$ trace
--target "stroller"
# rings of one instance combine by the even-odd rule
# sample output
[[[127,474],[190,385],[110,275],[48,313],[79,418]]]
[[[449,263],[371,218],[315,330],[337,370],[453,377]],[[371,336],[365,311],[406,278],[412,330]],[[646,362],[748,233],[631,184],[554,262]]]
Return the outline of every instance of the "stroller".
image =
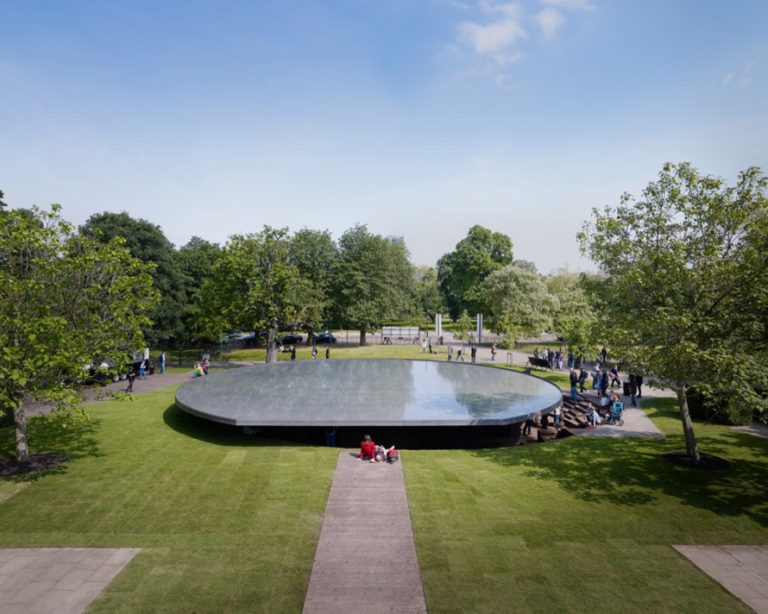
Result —
[[[617,400],[611,405],[610,414],[607,420],[607,424],[611,425],[616,424],[620,426],[624,426],[623,413],[624,406],[622,401]]]

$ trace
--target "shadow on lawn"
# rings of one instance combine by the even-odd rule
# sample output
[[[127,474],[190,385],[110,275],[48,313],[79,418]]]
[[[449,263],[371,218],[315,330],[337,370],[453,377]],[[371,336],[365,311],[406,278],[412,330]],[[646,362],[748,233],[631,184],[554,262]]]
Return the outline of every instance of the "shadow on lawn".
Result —
[[[97,457],[102,455],[97,441],[94,436],[99,423],[91,418],[73,420],[66,417],[48,415],[31,419],[28,423],[27,434],[30,447],[33,454],[45,454],[53,456],[63,456],[69,461],[91,456]],[[66,462],[47,468],[9,476],[2,479],[20,482],[35,481],[47,475],[64,473],[68,470]],[[10,459],[15,457],[15,430],[13,426],[0,429],[0,459]]]
[[[175,431],[187,436],[209,443],[225,446],[258,446],[275,445],[288,446],[302,444],[289,441],[278,441],[279,437],[273,437],[270,430],[265,429],[261,432],[252,434],[245,434],[241,427],[223,424],[197,417],[187,413],[174,404],[167,407],[163,413],[163,419],[166,425]]]
[[[522,448],[490,449],[473,451],[475,455],[498,464],[522,469],[525,475],[555,482],[563,489],[586,501],[607,501],[620,505],[641,505],[653,502],[660,493],[679,500],[688,505],[723,515],[746,515],[764,526],[768,525],[768,502],[765,495],[765,486],[768,482],[768,459],[764,456],[768,446],[750,441],[740,434],[728,433],[721,436],[700,438],[701,451],[726,457],[732,464],[729,469],[722,471],[702,471],[681,468],[663,460],[662,454],[685,447],[681,437],[665,440],[637,440],[589,437],[573,437],[546,445],[535,445]]]

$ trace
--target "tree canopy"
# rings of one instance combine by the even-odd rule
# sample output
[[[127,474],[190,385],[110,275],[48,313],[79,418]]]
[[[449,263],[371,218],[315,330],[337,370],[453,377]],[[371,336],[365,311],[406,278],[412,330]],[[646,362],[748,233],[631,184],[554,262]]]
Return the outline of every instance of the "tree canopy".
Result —
[[[22,463],[29,461],[24,404],[30,398],[46,399],[61,408],[76,406],[79,399],[72,385],[83,376],[86,364],[106,362],[118,368],[127,361],[127,353],[143,347],[142,329],[150,324],[147,314],[158,300],[150,275],[151,268],[134,259],[120,238],[103,244],[76,233],[59,215],[59,207],[54,205],[49,213],[40,209],[0,211],[0,403],[7,417],[12,416],[16,426],[17,460]]]
[[[579,235],[582,250],[596,262],[606,277],[593,285],[601,320],[602,332],[631,369],[642,369],[677,393],[688,455],[698,462],[699,454],[687,404],[687,393],[692,386],[707,395],[726,394],[729,401],[765,409],[768,384],[765,355],[766,324],[765,309],[768,284],[768,202],[766,198],[766,178],[757,167],[742,172],[735,187],[725,185],[722,179],[702,175],[689,164],[665,164],[656,181],[649,184],[638,202],[625,193],[618,207],[593,211],[592,219]]]
[[[369,232],[365,225],[357,225],[343,233],[339,241],[339,257],[334,277],[337,317],[340,321],[360,330],[360,343],[365,345],[367,332],[379,327],[388,320],[397,318],[411,309],[413,296],[413,273],[404,244],[400,242],[393,242]]]
[[[487,307],[488,322],[493,330],[505,335],[511,348],[519,335],[538,334],[551,327],[553,313],[557,305],[557,299],[548,292],[545,282],[537,273],[514,265],[510,265],[489,274],[481,286]]]
[[[116,237],[121,237],[133,256],[146,263],[154,264],[152,275],[155,287],[160,293],[161,299],[155,306],[151,314],[153,325],[145,333],[149,344],[176,344],[184,339],[183,319],[184,307],[184,278],[177,261],[174,246],[166,237],[160,227],[145,220],[132,218],[127,212],[118,213],[104,212],[91,216],[80,229],[81,234],[107,244]]]
[[[455,320],[464,308],[471,313],[485,312],[487,307],[481,286],[486,277],[494,271],[513,263],[512,246],[510,238],[502,233],[494,232],[477,224],[470,229],[467,236],[458,243],[453,251],[441,257],[437,264],[439,286],[451,316]]]

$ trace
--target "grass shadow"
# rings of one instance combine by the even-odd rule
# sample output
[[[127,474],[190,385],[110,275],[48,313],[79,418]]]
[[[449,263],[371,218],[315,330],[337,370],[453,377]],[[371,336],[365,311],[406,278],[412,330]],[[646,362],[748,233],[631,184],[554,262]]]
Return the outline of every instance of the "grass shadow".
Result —
[[[27,436],[32,453],[66,457],[70,461],[88,457],[97,457],[102,456],[95,434],[100,423],[84,413],[74,417],[63,412],[61,415],[51,414],[29,419],[27,427]],[[47,468],[43,465],[39,471],[33,471],[4,477],[1,479],[18,482],[35,481],[47,475],[66,473],[68,462]],[[0,459],[14,459],[16,452],[15,428],[11,426],[0,429]]]
[[[662,494],[690,506],[726,516],[746,515],[763,526],[768,526],[768,500],[765,495],[765,485],[768,481],[768,462],[755,455],[740,454],[740,458],[729,458],[734,452],[734,444],[741,445],[741,439],[729,434],[722,437],[702,438],[700,443],[703,450],[728,458],[732,464],[728,470],[707,472],[682,468],[663,460],[662,454],[684,447],[682,438],[663,440],[633,440],[618,438],[574,437],[539,446],[473,451],[477,456],[494,463],[519,469],[529,477],[556,482],[559,487],[580,499],[593,502],[607,501],[617,505],[630,506],[651,504]]]

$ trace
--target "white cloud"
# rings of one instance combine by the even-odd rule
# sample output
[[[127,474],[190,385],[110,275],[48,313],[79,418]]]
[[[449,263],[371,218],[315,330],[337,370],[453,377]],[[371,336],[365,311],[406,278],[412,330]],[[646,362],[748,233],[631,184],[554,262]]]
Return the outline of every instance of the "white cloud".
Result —
[[[460,34],[462,39],[470,44],[478,54],[498,54],[517,40],[526,37],[526,33],[518,21],[510,19],[504,19],[486,25],[482,25],[472,22],[464,22],[459,25]]]
[[[549,6],[536,15],[536,20],[544,37],[550,39],[555,38],[559,31],[565,23],[565,18],[561,12]]]
[[[756,61],[750,61],[743,66],[740,70],[729,72],[722,77],[722,84],[727,87],[733,84],[739,89],[745,89],[750,86],[753,80],[753,70],[756,64]]]
[[[586,0],[540,0],[544,5],[566,9],[589,11],[595,11],[597,8]]]
[[[479,4],[482,11],[487,14],[492,14],[497,13],[502,15],[508,19],[517,20],[521,14],[521,9],[520,5],[512,3],[497,4],[489,1],[490,0],[482,0]]]

